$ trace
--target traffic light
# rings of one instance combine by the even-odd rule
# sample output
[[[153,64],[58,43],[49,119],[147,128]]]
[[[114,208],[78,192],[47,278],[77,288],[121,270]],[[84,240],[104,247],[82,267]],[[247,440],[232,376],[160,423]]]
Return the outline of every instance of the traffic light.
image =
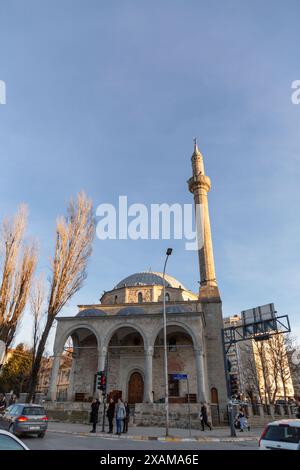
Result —
[[[232,396],[238,395],[239,391],[238,378],[236,374],[231,374],[230,377],[231,397]]]
[[[105,371],[101,371],[97,373],[96,385],[97,389],[102,391],[104,395],[106,392],[106,380]]]

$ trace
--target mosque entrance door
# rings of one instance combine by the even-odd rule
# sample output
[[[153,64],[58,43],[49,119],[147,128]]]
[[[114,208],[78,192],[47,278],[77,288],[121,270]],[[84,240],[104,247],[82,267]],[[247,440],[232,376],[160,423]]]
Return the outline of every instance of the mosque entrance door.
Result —
[[[129,383],[128,386],[128,403],[130,404],[141,403],[143,402],[144,388],[144,383],[142,375],[138,372],[133,372],[130,377]]]

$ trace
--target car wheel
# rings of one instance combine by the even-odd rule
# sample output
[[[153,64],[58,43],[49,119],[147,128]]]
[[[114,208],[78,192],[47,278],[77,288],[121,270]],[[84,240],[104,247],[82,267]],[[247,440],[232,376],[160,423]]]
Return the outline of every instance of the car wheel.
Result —
[[[42,432],[38,434],[38,438],[44,438],[45,436],[45,432]]]

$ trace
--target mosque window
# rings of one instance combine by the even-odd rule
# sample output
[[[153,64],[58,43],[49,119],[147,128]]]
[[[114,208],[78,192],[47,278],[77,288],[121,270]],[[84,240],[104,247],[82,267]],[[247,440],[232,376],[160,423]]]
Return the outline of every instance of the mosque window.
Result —
[[[173,337],[169,339],[168,344],[168,348],[170,352],[175,352],[177,351],[177,347],[176,338]]]
[[[169,396],[174,397],[180,396],[179,395],[179,380],[177,380],[173,378],[173,374],[169,374]]]
[[[143,303],[143,297],[142,292],[139,292],[138,295],[138,303]]]
[[[170,294],[167,292],[165,295],[165,301],[168,302],[170,301]]]

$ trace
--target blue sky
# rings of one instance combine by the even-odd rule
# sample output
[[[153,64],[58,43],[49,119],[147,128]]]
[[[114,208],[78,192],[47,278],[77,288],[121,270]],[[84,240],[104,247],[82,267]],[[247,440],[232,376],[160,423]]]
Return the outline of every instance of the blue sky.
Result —
[[[129,203],[188,203],[192,201],[186,182],[191,174],[192,139],[196,134],[212,184],[209,200],[217,276],[223,301],[223,312],[225,316],[263,303],[274,302],[279,313],[289,314],[294,333],[300,334],[299,303],[300,265],[299,220],[300,107],[291,103],[291,82],[300,78],[298,50],[300,5],[298,1],[202,1],[154,0],[150,1],[52,0],[0,0],[0,77],[7,85],[7,105],[0,105],[1,196],[0,201],[0,217],[14,212],[21,201],[27,202],[30,209],[30,234],[40,240],[40,269],[49,274],[49,258],[53,251],[55,218],[64,212],[66,201],[83,188],[92,198],[95,206],[103,202],[116,203],[119,195],[127,195]],[[170,259],[168,271],[190,289],[197,291],[199,274],[196,254],[184,250],[184,241],[100,241],[96,239],[86,284],[61,314],[75,315],[77,303],[96,303],[101,294],[130,273],[146,270],[162,271],[165,247],[172,245],[175,251]],[[30,320],[26,313],[18,339],[28,339]]]

